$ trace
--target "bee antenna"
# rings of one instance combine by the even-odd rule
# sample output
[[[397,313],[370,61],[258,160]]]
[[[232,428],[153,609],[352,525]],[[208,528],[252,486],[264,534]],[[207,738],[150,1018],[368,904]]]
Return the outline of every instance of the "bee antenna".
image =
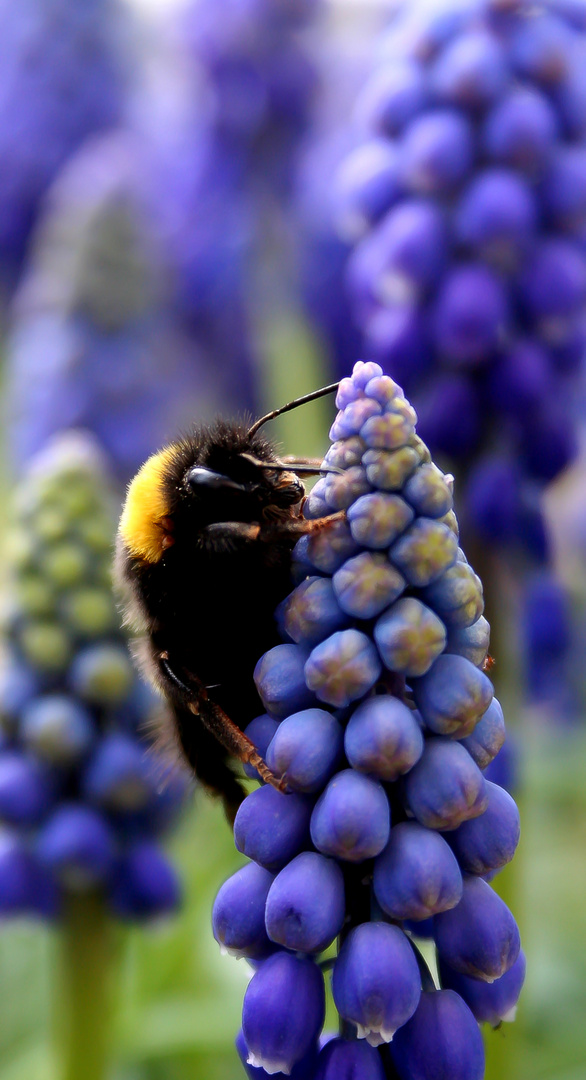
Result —
[[[277,417],[282,414],[321,397],[330,394],[335,393],[340,383],[336,382],[304,396],[297,398],[283,406],[269,413],[262,417],[253,424],[248,431],[248,436],[254,435],[265,423]]]

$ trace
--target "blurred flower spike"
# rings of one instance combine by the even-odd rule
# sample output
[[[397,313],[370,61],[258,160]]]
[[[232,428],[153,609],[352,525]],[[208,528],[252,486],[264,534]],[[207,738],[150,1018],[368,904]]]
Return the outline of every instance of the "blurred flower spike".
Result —
[[[65,896],[99,891],[111,912],[122,919],[140,920],[174,911],[180,903],[180,888],[176,873],[159,842],[178,814],[187,791],[187,780],[179,773],[165,774],[165,767],[150,754],[146,737],[156,718],[157,702],[134,673],[111,592],[110,572],[115,510],[104,460],[95,442],[85,433],[72,432],[55,438],[32,462],[17,488],[7,536],[8,598],[4,613],[5,641],[0,689],[0,914],[58,916]]]
[[[483,668],[489,640],[481,583],[458,544],[458,526],[452,503],[452,480],[431,462],[429,451],[415,430],[416,414],[398,386],[375,362],[359,363],[340,385],[327,462],[341,470],[317,481],[305,508],[310,519],[345,508],[345,522],[300,540],[294,552],[299,583],[277,613],[284,641],[260,659],[254,676],[268,716],[256,719],[248,730],[273,770],[287,779],[288,794],[262,786],[248,795],[237,813],[234,831],[237,849],[252,859],[221,887],[213,908],[213,931],[222,948],[250,960],[255,970],[245,995],[239,1049],[250,1076],[282,1074],[322,1080],[354,1076],[408,1080],[482,1080],[485,1057],[479,1023],[512,1020],[525,973],[515,918],[487,881],[512,859],[519,837],[519,815],[512,797],[482,772],[497,758],[506,738],[502,713]],[[331,991],[340,1018],[341,1036],[320,1046],[326,994],[324,973],[333,964]],[[441,976],[437,986],[416,943],[431,927]],[[337,939],[336,959],[320,962]]]
[[[530,9],[522,0],[402,4],[381,43],[377,66],[356,103],[356,119],[363,141],[343,163],[338,179],[335,214],[338,229],[352,247],[347,268],[348,295],[364,336],[364,350],[403,386],[419,412],[419,431],[433,452],[465,477],[461,523],[485,543],[519,549],[541,564],[548,559],[548,540],[540,508],[540,492],[577,456],[578,444],[573,388],[582,366],[586,328],[586,20],[581,6],[548,2]]]

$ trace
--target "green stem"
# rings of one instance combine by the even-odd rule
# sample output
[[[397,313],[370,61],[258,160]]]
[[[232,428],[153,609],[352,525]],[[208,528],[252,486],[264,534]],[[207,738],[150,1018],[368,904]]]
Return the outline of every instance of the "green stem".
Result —
[[[66,900],[63,918],[59,931],[59,992],[55,1004],[55,1022],[57,1073],[59,1080],[105,1080],[110,1057],[113,1010],[113,994],[117,964],[117,956],[115,928],[108,915],[103,897],[92,893],[83,895],[69,895]]]

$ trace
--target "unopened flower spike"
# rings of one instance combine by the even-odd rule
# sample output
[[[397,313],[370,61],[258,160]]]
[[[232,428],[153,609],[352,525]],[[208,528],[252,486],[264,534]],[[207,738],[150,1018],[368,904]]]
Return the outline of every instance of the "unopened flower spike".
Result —
[[[483,775],[502,747],[505,733],[502,713],[484,668],[489,636],[480,581],[459,546],[451,480],[436,467],[416,431],[416,415],[399,386],[374,362],[359,362],[340,384],[327,461],[343,471],[319,479],[304,508],[308,517],[343,508],[346,518],[318,535],[300,539],[295,551],[297,585],[277,613],[284,642],[260,658],[254,678],[267,712],[246,729],[274,772],[287,777],[288,794],[262,785],[246,797],[235,819],[235,846],[251,860],[221,887],[213,909],[214,935],[223,948],[252,962],[255,970],[245,995],[239,1051],[249,1076],[281,1074],[323,1080],[360,1075],[365,1080],[430,1080],[440,1075],[455,1080],[483,1080],[484,1054],[479,1024],[512,1019],[525,972],[515,918],[487,881],[512,858],[519,836],[519,817],[513,798]],[[330,988],[340,1020],[340,1037],[322,1040],[327,964],[320,962],[337,941]],[[431,924],[441,979],[436,986],[417,949],[417,939],[427,935]]]

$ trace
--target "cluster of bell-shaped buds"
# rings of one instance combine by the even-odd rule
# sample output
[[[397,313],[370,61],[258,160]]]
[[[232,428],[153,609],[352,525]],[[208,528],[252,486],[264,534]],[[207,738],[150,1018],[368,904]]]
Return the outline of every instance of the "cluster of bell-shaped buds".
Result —
[[[20,268],[43,195],[65,161],[87,136],[117,124],[123,112],[130,51],[124,10],[117,0],[100,0],[81,4],[76,0],[22,0],[17,4],[4,0],[0,5],[0,156],[3,164],[0,179],[0,275],[10,284]]]
[[[70,894],[99,890],[116,916],[139,920],[175,910],[181,898],[177,875],[158,841],[176,817],[186,791],[186,779],[178,773],[164,775],[164,768],[148,750],[148,724],[154,721],[157,704],[133,671],[111,591],[111,560],[115,509],[102,456],[88,435],[72,434],[55,439],[34,461],[18,486],[7,541],[10,574],[0,696],[0,913],[23,914],[59,915],[61,899]]]
[[[572,380],[581,366],[586,339],[586,79],[586,13],[582,6],[547,1],[537,8],[518,0],[504,4],[496,0],[435,3],[406,4],[400,9],[381,46],[379,63],[356,106],[365,141],[343,164],[338,182],[338,225],[355,246],[348,264],[348,290],[370,354],[403,386],[418,410],[420,434],[436,454],[465,476],[463,522],[487,543],[517,546],[542,561],[548,554],[539,493],[572,459],[578,448],[572,409]]]
[[[315,1078],[400,1076],[401,1080],[482,1080],[485,1059],[478,1023],[511,1019],[523,980],[524,964],[514,917],[487,881],[512,858],[519,836],[519,813],[509,793],[482,775],[505,743],[503,715],[483,666],[489,637],[480,582],[459,547],[451,481],[435,466],[415,429],[415,413],[397,385],[376,363],[359,363],[340,385],[326,464],[338,470],[319,480],[307,502],[305,515],[313,519],[342,510],[346,513],[336,524],[301,539],[295,551],[299,582],[278,613],[285,641],[261,657],[254,676],[266,712],[246,729],[275,775],[286,778],[288,794],[263,785],[246,797],[235,818],[235,846],[251,860],[221,887],[213,911],[214,936],[226,950],[249,959],[256,969],[245,996],[242,1039],[251,1076],[281,1072]],[[339,946],[333,966],[332,993],[342,1024],[342,1036],[317,1051],[324,1015],[325,989],[320,956],[338,938]],[[440,983],[437,987],[413,940],[431,931],[439,961]]]

